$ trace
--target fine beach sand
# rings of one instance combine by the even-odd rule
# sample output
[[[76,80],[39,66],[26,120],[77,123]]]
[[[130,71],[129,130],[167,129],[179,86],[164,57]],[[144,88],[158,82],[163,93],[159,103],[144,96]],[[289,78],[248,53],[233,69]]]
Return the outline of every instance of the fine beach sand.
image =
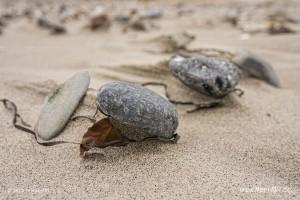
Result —
[[[162,28],[145,32],[130,31],[124,35],[115,24],[108,33],[91,32],[80,29],[77,23],[68,25],[71,31],[65,35],[53,36],[24,19],[15,20],[5,28],[4,34],[0,36],[0,98],[6,98],[15,102],[23,118],[32,125],[36,122],[45,96],[58,84],[79,71],[89,71],[91,78],[90,90],[74,115],[92,115],[95,110],[95,90],[105,83],[113,81],[127,81],[141,83],[149,81],[161,81],[169,85],[169,89],[172,99],[202,101],[202,97],[194,93],[173,78],[165,67],[156,63],[169,59],[171,54],[154,54],[146,51],[149,44],[145,41],[163,34],[186,31],[197,37],[188,48],[202,48],[207,47],[235,51],[241,48],[246,48],[265,58],[272,64],[282,83],[282,88],[278,89],[256,79],[243,78],[238,86],[246,92],[241,98],[232,93],[225,101],[224,107],[203,110],[190,114],[185,113],[191,106],[176,106],[179,114],[179,127],[177,132],[181,137],[177,144],[150,142],[138,143],[119,148],[94,149],[89,152],[84,160],[79,157],[79,145],[68,144],[46,147],[38,145],[30,135],[14,128],[11,123],[12,115],[0,104],[0,199],[121,199],[257,199],[300,199],[300,64],[300,34],[292,34],[271,36],[264,33],[253,35],[247,40],[241,40],[241,32],[227,25],[206,25],[201,21],[202,13],[196,13],[178,18],[173,17],[172,10],[167,10],[165,16],[156,22]],[[91,123],[83,118],[74,122],[70,122],[61,135],[54,140],[80,141],[83,135]],[[148,87],[163,95],[162,87]],[[164,6],[168,6],[166,2],[157,2]],[[96,119],[101,119],[104,115],[98,114]]]

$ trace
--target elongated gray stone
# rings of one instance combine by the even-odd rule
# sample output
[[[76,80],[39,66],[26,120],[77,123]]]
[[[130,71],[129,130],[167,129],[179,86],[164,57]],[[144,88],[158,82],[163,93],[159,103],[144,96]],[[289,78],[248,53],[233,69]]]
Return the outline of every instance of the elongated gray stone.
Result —
[[[73,113],[76,109],[80,101],[85,94],[89,86],[90,81],[90,77],[88,72],[82,72],[76,74],[69,79],[65,82],[57,87],[50,95],[46,97],[44,104],[42,108],[37,122],[34,129],[38,136],[44,140],[49,140],[57,136],[63,129],[66,125],[69,119]]]
[[[114,120],[110,120],[115,124],[122,125],[121,131],[125,130],[124,134],[131,139],[142,139],[147,136],[158,136],[166,138],[172,138],[174,135],[178,125],[177,113],[175,107],[166,99],[152,91],[140,85],[122,82],[112,82],[114,83],[109,83],[103,86],[98,90],[97,97],[97,105],[100,111]]]
[[[174,76],[187,86],[207,96],[215,98],[221,98],[225,96],[233,90],[238,83],[240,78],[240,72],[237,66],[232,63],[220,58],[211,57],[203,56],[190,56],[176,55],[172,56],[169,62],[169,67]]]
[[[233,60],[242,70],[252,76],[262,80],[276,87],[280,87],[280,82],[278,77],[270,64],[262,58],[249,52],[245,50],[241,50],[236,53],[236,54]]]

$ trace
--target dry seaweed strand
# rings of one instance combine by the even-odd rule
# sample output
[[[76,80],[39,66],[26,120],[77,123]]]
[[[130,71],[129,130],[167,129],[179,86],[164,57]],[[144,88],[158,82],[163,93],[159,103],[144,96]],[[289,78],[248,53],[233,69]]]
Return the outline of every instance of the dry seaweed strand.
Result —
[[[179,137],[176,133],[172,138],[165,138],[157,136],[151,136],[144,138],[141,140],[132,140],[121,134],[121,131],[115,128],[111,123],[109,117],[99,120],[97,123],[95,117],[98,111],[91,117],[85,116],[76,116],[71,119],[71,121],[75,121],[77,119],[82,118],[89,119],[93,124],[87,131],[84,135],[81,143],[76,142],[64,141],[43,142],[39,142],[37,138],[37,134],[32,130],[30,125],[24,121],[18,112],[18,109],[15,103],[7,99],[0,99],[0,102],[2,102],[5,108],[13,114],[13,118],[12,122],[14,127],[19,130],[26,132],[34,136],[35,141],[40,145],[45,146],[52,146],[60,144],[73,144],[80,145],[80,156],[84,157],[86,151],[94,147],[99,148],[105,148],[109,146],[124,146],[130,143],[135,142],[139,142],[151,140],[158,140],[166,142],[176,143]],[[19,125],[18,120],[20,123]]]
[[[168,92],[168,88],[167,84],[160,82],[146,82],[141,84],[143,86],[150,86],[148,85],[157,86],[162,86],[164,87],[165,95],[171,103],[175,104],[176,105],[191,105],[195,106],[195,108],[187,111],[187,113],[192,113],[198,111],[202,109],[206,109],[213,108],[218,106],[222,106],[223,104],[221,100],[215,100],[215,101],[198,104],[195,103],[191,101],[184,102],[182,101],[172,100]],[[231,92],[235,92],[238,96],[238,97],[242,97],[244,95],[244,91],[242,89],[238,88],[233,88],[235,89]]]
[[[223,105],[221,104],[223,103],[219,100],[213,101],[214,102],[209,102],[205,103],[197,104],[191,101],[187,101],[187,102],[172,100],[168,92],[168,88],[167,84],[160,82],[146,82],[141,85],[143,86],[147,86],[151,85],[158,86],[163,86],[165,91],[165,95],[171,103],[175,104],[176,105],[191,105],[195,106],[195,108],[191,110],[188,110],[187,113],[192,113],[199,110],[204,109],[212,108]]]
[[[72,117],[71,120],[72,121],[74,121],[81,118],[87,119],[94,123],[96,123],[96,116],[98,112],[98,111],[97,107],[96,110],[93,116],[89,117],[91,116],[84,116],[80,115]]]
[[[245,93],[244,90],[243,90],[239,88],[234,88],[232,92],[234,92],[239,96],[237,97],[242,97],[244,94]]]
[[[66,143],[73,144],[81,144],[79,143],[66,141],[62,141],[44,142],[39,142],[37,138],[36,133],[31,129],[31,126],[24,121],[18,112],[18,111],[17,107],[15,103],[7,99],[0,99],[0,102],[2,102],[5,108],[11,112],[12,112],[13,116],[13,118],[12,123],[15,128],[25,132],[29,133],[34,136],[34,138],[39,145],[46,146],[53,146],[59,144],[68,144]],[[19,120],[21,124],[18,124],[18,120]]]

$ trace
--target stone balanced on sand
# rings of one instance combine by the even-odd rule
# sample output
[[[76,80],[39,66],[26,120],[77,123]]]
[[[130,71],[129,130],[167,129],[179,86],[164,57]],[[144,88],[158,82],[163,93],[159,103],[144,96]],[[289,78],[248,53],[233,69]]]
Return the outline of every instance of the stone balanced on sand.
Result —
[[[201,93],[210,97],[217,98],[221,98],[233,91],[235,87],[238,83],[240,79],[240,71],[237,66],[223,59],[219,58],[210,57],[204,56],[199,56],[195,57],[189,56],[175,55],[170,59],[169,63],[169,67],[173,75],[186,85]]]
[[[178,124],[177,112],[174,106],[166,99],[152,91],[140,85],[123,82],[113,82],[104,85],[98,90],[97,97],[97,105],[99,110],[106,115],[109,116],[113,124],[119,128],[129,139],[140,140],[150,136],[157,136],[162,138],[171,139],[176,135],[175,131],[176,131]]]
[[[233,60],[242,70],[251,76],[255,77],[264,81],[276,87],[280,87],[281,86],[280,81],[273,68],[269,63],[262,58],[258,56],[253,54],[246,50],[241,50],[236,53],[236,54]]]

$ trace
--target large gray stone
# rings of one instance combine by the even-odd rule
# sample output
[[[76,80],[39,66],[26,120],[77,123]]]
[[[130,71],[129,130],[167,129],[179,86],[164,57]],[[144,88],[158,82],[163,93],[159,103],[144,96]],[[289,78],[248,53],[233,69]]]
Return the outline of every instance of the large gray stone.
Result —
[[[242,70],[252,76],[265,81],[270,84],[276,87],[280,87],[280,82],[278,77],[270,64],[262,58],[249,52],[245,50],[241,50],[236,53],[236,54],[233,60]]]
[[[215,98],[221,98],[225,96],[233,90],[238,83],[240,79],[240,72],[237,66],[223,59],[219,58],[203,56],[188,56],[176,55],[172,56],[169,62],[169,67],[171,71],[174,75],[177,78],[183,83],[193,89],[207,96]]]
[[[152,91],[140,85],[122,82],[113,82],[105,85],[100,88],[97,94],[97,105],[99,109],[103,113],[111,118],[114,124],[122,125],[121,131],[126,130],[122,133],[131,139],[142,139],[147,136],[158,136],[166,138],[172,138],[174,135],[178,125],[177,113],[175,107],[166,99]]]
[[[82,72],[76,74],[69,79],[65,82],[57,87],[50,95],[46,97],[44,104],[42,108],[37,122],[35,126],[35,131],[38,135],[38,136],[44,140],[49,140],[58,135],[63,129],[65,127],[71,116],[76,109],[80,101],[85,94],[89,86],[90,81],[90,77],[88,72]]]

